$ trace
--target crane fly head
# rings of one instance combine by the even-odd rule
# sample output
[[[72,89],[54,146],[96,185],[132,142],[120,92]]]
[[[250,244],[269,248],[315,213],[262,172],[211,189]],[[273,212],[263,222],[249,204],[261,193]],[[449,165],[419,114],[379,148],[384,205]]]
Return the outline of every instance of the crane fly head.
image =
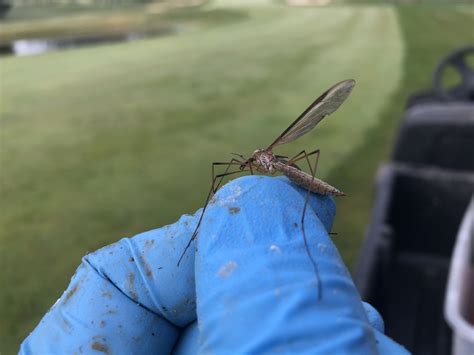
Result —
[[[260,168],[264,171],[267,172],[273,172],[273,163],[275,159],[275,158],[271,150],[267,149],[256,149],[249,160],[252,159],[253,162]]]
[[[240,156],[240,157],[245,160],[241,163],[240,168],[241,171],[246,170],[247,168],[251,169],[252,164],[257,164],[258,166],[262,165],[261,161],[262,159],[262,155],[266,155],[268,153],[266,149],[258,149],[256,150],[255,150],[250,158],[246,159],[241,155]]]

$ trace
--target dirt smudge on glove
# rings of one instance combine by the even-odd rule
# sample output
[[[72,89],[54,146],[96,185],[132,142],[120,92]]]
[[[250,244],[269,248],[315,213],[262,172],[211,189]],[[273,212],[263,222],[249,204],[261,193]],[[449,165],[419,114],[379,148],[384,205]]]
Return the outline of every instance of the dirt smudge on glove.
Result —
[[[64,298],[63,305],[65,305],[77,291],[78,287],[78,284],[74,285],[66,294]]]
[[[231,207],[230,206],[229,211],[232,214],[236,214],[240,212],[240,208],[238,207]]]
[[[91,348],[94,350],[107,354],[109,353],[108,348],[105,344],[95,341],[91,344]]]
[[[220,268],[218,272],[218,276],[222,278],[227,278],[231,276],[234,271],[237,267],[237,263],[234,261],[230,261],[224,265]]]
[[[106,340],[105,338],[99,335],[95,335],[97,336],[92,337],[92,341],[91,348],[94,350],[107,354],[109,353],[109,349],[107,345],[105,344]]]
[[[135,284],[134,286],[135,278],[135,274],[132,272],[130,272],[127,277],[127,288],[130,294],[130,296],[134,301],[138,301],[138,295],[135,290]]]

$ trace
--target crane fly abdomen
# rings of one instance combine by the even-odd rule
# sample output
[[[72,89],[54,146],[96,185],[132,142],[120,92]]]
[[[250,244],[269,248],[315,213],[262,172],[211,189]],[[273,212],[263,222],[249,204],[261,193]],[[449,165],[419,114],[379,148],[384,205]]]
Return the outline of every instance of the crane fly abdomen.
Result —
[[[336,188],[321,180],[308,174],[297,167],[288,164],[288,162],[277,159],[271,151],[267,149],[257,149],[252,156],[253,161],[256,165],[257,170],[266,174],[272,174],[276,171],[278,171],[285,175],[292,181],[298,185],[312,192],[324,195],[343,196],[346,194]]]
[[[308,174],[303,171],[282,162],[277,161],[273,163],[274,168],[282,173],[286,176],[292,181],[298,185],[312,192],[317,193],[324,195],[343,196],[346,194],[336,188],[321,180]]]

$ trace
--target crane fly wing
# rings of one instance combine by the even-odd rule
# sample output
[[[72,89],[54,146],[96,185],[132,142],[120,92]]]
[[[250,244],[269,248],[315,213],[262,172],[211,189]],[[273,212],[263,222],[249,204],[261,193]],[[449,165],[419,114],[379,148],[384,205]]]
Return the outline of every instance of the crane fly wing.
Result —
[[[335,84],[314,101],[270,146],[266,149],[271,149],[272,147],[290,142],[300,137],[312,129],[325,117],[336,111],[349,95],[355,84],[355,80],[349,79]]]

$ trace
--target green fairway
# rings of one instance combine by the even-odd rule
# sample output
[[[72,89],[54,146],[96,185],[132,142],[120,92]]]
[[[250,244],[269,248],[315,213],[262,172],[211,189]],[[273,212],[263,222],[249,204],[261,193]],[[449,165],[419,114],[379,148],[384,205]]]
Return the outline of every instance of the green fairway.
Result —
[[[210,162],[229,160],[231,151],[249,155],[254,149],[266,146],[317,96],[337,81],[354,77],[358,83],[347,103],[313,132],[276,152],[294,154],[303,149],[322,149],[317,175],[348,193],[350,197],[338,199],[337,242],[346,261],[353,265],[367,223],[372,195],[373,174],[380,161],[387,158],[397,122],[401,116],[405,98],[410,91],[429,86],[430,72],[440,57],[458,46],[474,41],[474,35],[470,29],[474,16],[461,8],[433,7],[343,6],[318,8],[275,5],[225,7],[225,1],[186,13],[200,26],[189,26],[177,35],[122,44],[63,51],[32,57],[1,59],[1,145],[0,292],[0,354],[16,352],[20,342],[59,296],[84,254],[120,238],[171,223],[184,213],[192,213],[202,205],[210,186]],[[438,25],[446,31],[434,37]]]

